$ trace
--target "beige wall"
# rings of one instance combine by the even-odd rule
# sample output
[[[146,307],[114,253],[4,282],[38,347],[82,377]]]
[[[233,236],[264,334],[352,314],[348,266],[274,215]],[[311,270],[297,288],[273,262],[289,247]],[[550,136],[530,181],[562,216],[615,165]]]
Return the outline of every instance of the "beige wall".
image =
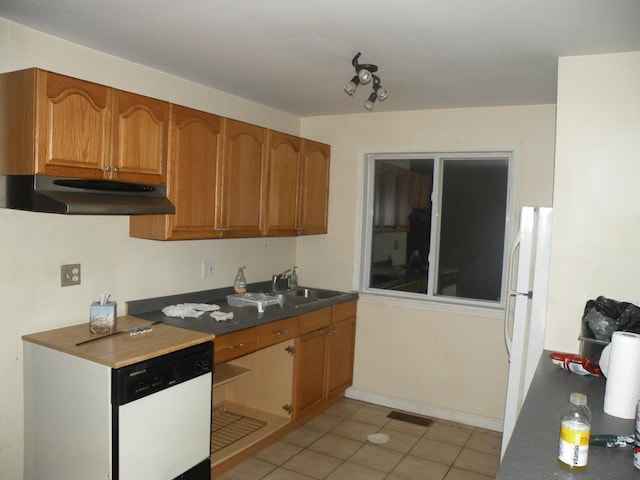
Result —
[[[550,206],[552,196],[555,115],[555,105],[459,109],[307,118],[302,120],[302,134],[332,144],[330,212],[329,236],[320,238],[299,239],[297,261],[305,265],[313,283],[331,285],[344,289],[356,289],[361,239],[362,197],[365,153],[374,152],[417,152],[514,148],[519,162],[515,186],[519,204]],[[508,365],[504,345],[501,312],[488,315],[463,315],[429,309],[418,302],[403,305],[362,296],[359,305],[356,352],[354,395],[379,402],[498,429],[502,422]]]
[[[128,217],[61,216],[0,209],[0,386],[0,478],[6,480],[22,479],[22,334],[86,321],[90,304],[102,290],[108,289],[124,312],[124,301],[231,285],[237,266],[246,264],[248,281],[263,280],[295,262],[300,268],[300,283],[349,290],[356,287],[360,232],[364,152],[414,151],[516,147],[521,157],[518,190],[521,204],[549,205],[551,200],[555,106],[466,109],[313,118],[301,120],[296,117],[117,58],[45,35],[0,18],[0,72],[36,66],[121,88],[332,144],[329,235],[300,238],[157,242],[128,238]],[[460,415],[461,420],[500,424],[507,369],[499,318],[454,315],[413,306],[393,307],[364,300],[360,306],[356,367],[356,387],[380,396],[380,402],[393,398],[407,402],[407,408],[431,408],[444,415]],[[80,262],[84,275],[81,287],[59,287],[59,265]],[[200,261],[216,261],[215,279],[200,280]]]
[[[128,217],[68,216],[34,213],[0,209],[0,479],[5,480],[22,480],[23,428],[22,344],[20,337],[24,334],[88,321],[89,306],[102,290],[109,290],[118,302],[118,312],[125,313],[124,301],[232,285],[237,267],[245,264],[249,282],[265,280],[295,263],[296,242],[293,238],[163,242],[128,238]],[[295,134],[299,133],[299,118],[120,59],[72,44],[0,19],[0,72],[36,66],[148,95]],[[59,266],[68,263],[82,263],[82,282],[81,286],[60,288]],[[209,281],[200,278],[202,260],[215,260],[215,277]],[[72,391],[60,395],[73,395]]]
[[[640,267],[640,206],[638,182],[640,178],[640,52],[605,55],[561,58],[559,63],[556,171],[554,194],[554,217],[546,347],[553,350],[577,352],[582,313],[586,301],[599,295],[640,304],[640,293],[637,278]]]

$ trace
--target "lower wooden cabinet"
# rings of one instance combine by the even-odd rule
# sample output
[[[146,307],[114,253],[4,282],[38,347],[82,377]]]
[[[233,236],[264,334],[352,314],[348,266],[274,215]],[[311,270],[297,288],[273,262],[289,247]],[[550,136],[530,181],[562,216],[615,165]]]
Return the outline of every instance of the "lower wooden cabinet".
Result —
[[[212,400],[212,427],[211,460],[213,477],[233,464],[234,458],[252,446],[266,439],[291,423],[290,407],[292,394],[293,360],[291,353],[294,341],[288,340],[217,365],[215,367]]]
[[[336,305],[296,316],[219,336],[215,338],[214,364],[212,451],[212,479],[217,476],[321,411],[337,399],[352,382],[356,318],[356,301]],[[249,432],[240,438],[232,438],[238,426]],[[226,429],[227,422],[234,428]]]
[[[345,389],[351,385],[353,377],[353,365],[355,342],[356,302],[349,302],[310,313],[307,324],[326,325],[304,334],[297,338],[294,371],[293,419],[301,418],[320,408],[333,398],[343,393]]]
[[[294,383],[293,408],[294,418],[299,418],[318,408],[325,401],[325,371],[327,336],[328,328],[322,328],[299,337],[296,341],[296,348],[294,368]]]
[[[356,321],[355,317],[351,317],[332,324],[327,333],[326,358],[326,395],[329,398],[342,394],[346,388],[352,384],[353,376],[354,349],[355,341],[355,329]]]

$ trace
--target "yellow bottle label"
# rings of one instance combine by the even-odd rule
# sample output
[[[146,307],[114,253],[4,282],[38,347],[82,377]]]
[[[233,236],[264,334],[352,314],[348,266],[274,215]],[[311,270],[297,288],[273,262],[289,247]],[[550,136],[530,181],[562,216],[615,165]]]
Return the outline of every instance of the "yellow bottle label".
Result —
[[[563,463],[571,468],[582,467],[587,466],[589,444],[590,428],[588,424],[581,423],[573,421],[563,421],[561,425],[559,446],[558,451],[558,459]]]

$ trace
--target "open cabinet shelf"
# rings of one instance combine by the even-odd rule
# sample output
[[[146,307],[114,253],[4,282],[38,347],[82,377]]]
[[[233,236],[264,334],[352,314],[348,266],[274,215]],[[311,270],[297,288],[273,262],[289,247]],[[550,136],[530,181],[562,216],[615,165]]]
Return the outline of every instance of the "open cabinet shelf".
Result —
[[[264,439],[291,422],[290,413],[286,410],[292,403],[293,358],[286,348],[293,346],[295,340],[289,340],[216,366],[213,389],[211,459],[212,467],[217,466]]]
[[[270,435],[290,422],[289,418],[275,415],[243,405],[230,402],[223,402],[214,406],[214,412],[212,420],[212,448],[211,461],[212,467],[232,457],[239,452],[251,446]]]
[[[228,362],[228,363],[217,365],[215,371],[214,384],[214,388],[222,386],[229,382],[237,380],[250,373],[251,370],[247,368],[232,364],[233,363]]]

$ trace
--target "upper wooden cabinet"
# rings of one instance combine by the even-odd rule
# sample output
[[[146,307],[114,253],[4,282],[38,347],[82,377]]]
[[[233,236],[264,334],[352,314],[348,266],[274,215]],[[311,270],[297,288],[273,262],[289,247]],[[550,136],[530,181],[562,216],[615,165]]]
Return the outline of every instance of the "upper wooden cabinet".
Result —
[[[211,114],[171,104],[170,141],[171,147],[169,152],[167,193],[169,200],[176,206],[176,213],[172,215],[139,215],[130,217],[130,236],[163,240],[215,238],[219,236],[217,221],[217,196],[220,180],[219,165],[222,154],[222,118]]]
[[[274,131],[269,131],[265,189],[266,206],[265,211],[264,234],[268,236],[293,236],[298,234],[298,219],[300,184],[300,172],[302,148],[302,138]]]
[[[266,193],[265,225],[264,234],[268,236],[285,236],[327,233],[328,196],[330,149],[328,145],[269,130],[269,144],[267,160]]]
[[[382,162],[377,162],[375,168],[375,191],[373,220],[375,231],[407,231],[409,227],[409,216],[412,209],[428,209],[430,205],[432,183],[431,176]]]
[[[221,166],[221,189],[219,197],[220,219],[218,228],[222,237],[262,237],[262,220],[264,204],[263,188],[266,164],[267,130],[261,127],[226,118],[223,122],[223,154]]]
[[[110,164],[105,169],[113,180],[161,184],[166,182],[166,174],[169,115],[169,103],[155,99],[118,90],[113,91],[112,135],[113,141]]]
[[[302,159],[300,189],[299,234],[306,235],[327,233],[330,162],[330,146],[325,144],[305,139],[302,145]]]
[[[411,172],[411,204],[412,208],[428,209],[430,205],[431,201],[432,180],[431,176],[415,172]]]
[[[0,107],[3,111],[3,118],[0,122],[1,137],[6,146],[0,155],[0,172],[8,174],[38,174],[93,179],[109,179],[134,182],[160,184],[166,182],[166,164],[169,103],[113,89],[105,86],[37,69],[29,69],[0,75]]]

